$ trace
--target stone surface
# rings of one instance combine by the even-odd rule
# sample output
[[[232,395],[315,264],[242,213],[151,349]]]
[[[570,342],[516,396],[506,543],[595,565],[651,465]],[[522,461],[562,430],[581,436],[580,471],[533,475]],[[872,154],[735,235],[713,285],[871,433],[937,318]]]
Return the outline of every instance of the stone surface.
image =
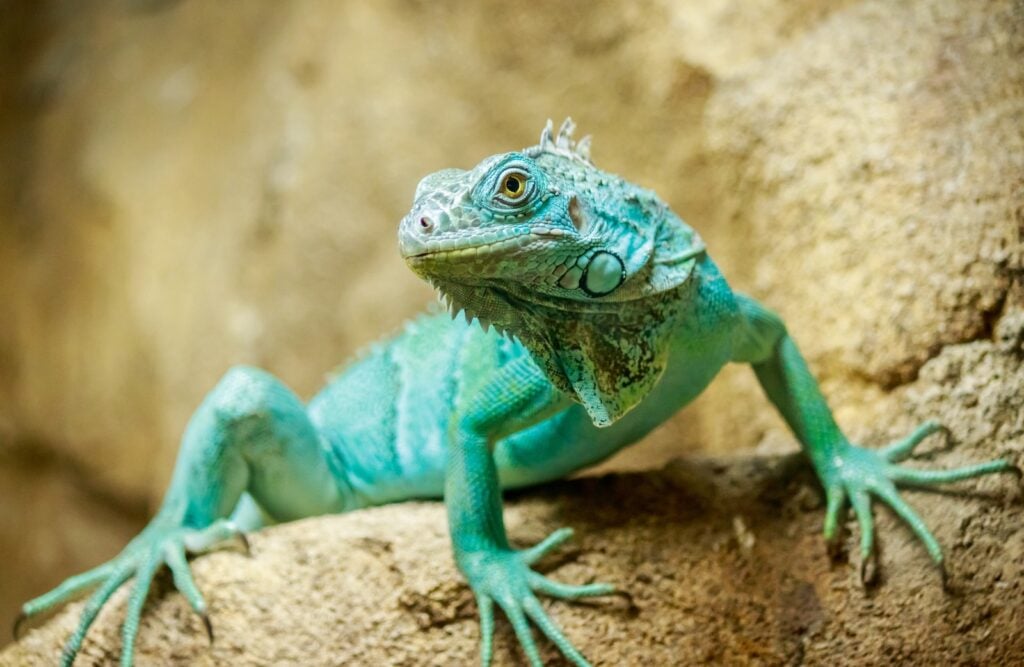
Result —
[[[507,514],[512,539],[525,547],[565,524],[577,529],[578,540],[542,567],[563,581],[614,581],[633,597],[592,604],[551,604],[553,614],[596,665],[725,663],[780,664],[1019,664],[1024,658],[1024,505],[1020,480],[1007,474],[960,485],[961,493],[911,493],[909,497],[946,548],[951,591],[943,592],[938,575],[915,538],[887,512],[879,510],[881,584],[866,591],[858,584],[856,563],[830,563],[820,535],[822,512],[812,472],[796,457],[742,453],[730,458],[677,460],[658,472],[614,474],[565,482],[514,495]],[[421,665],[473,664],[478,636],[473,597],[457,577],[449,550],[442,504],[408,503],[275,526],[252,536],[253,556],[222,552],[195,559],[194,571],[209,604],[217,641],[209,647],[199,621],[165,578],[147,607],[139,642],[139,665],[340,664]],[[1001,455],[1024,464],[1024,310],[1014,310],[997,324],[997,340],[948,347],[922,367],[918,381],[897,391],[889,416],[892,424],[942,414],[953,435],[947,444],[936,436],[912,465],[950,466]],[[0,654],[1,665],[51,665],[82,607],[78,602]],[[107,665],[117,661],[124,589],[100,617],[84,649],[81,665]],[[497,664],[521,664],[510,630],[502,620],[497,637]],[[846,548],[856,554],[856,530],[847,535]]]
[[[841,423],[854,430],[887,398],[885,390],[914,379],[921,365],[948,344],[986,338],[1024,264],[1024,7],[1020,2],[980,5],[941,1],[900,3],[852,2],[715,87],[706,111],[706,143],[718,194],[708,227],[709,246],[720,249],[733,280],[779,310],[834,402]],[[749,408],[759,390],[746,378],[717,386],[700,414],[703,439],[720,447],[757,438],[759,430],[777,441],[789,436],[761,410],[751,420]]]

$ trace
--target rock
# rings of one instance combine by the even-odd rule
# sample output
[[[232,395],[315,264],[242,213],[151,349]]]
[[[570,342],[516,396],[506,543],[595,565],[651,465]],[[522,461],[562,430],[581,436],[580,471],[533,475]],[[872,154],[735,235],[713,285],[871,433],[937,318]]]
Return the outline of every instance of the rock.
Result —
[[[624,473],[566,481],[514,494],[506,514],[512,539],[526,547],[564,524],[576,527],[578,538],[540,568],[567,582],[611,581],[632,596],[590,604],[551,603],[548,609],[595,665],[648,664],[1019,664],[1024,657],[1024,507],[1019,480],[1009,475],[962,484],[969,494],[911,494],[910,498],[945,547],[950,578],[948,593],[920,544],[886,511],[877,512],[882,582],[866,592],[858,582],[856,563],[830,562],[820,535],[822,512],[812,473],[799,457],[743,454],[727,459],[680,459],[652,473]],[[443,505],[420,501],[273,526],[252,536],[253,556],[223,551],[194,560],[194,572],[208,602],[217,640],[209,647],[200,622],[164,576],[146,609],[138,645],[140,665],[337,664],[424,665],[474,664],[479,633],[473,596],[458,577],[450,556]],[[978,342],[945,348],[893,402],[912,416],[947,415],[955,449],[922,444],[927,463],[943,467],[1001,455],[1023,463],[1022,431],[1024,368],[1019,352],[1001,352],[993,342]],[[51,665],[82,608],[78,602],[0,653],[0,665]],[[83,651],[81,664],[104,665],[117,662],[124,589],[101,615]],[[509,626],[499,621],[496,664],[522,664]],[[855,527],[844,545],[856,555]],[[976,401],[963,408],[959,396],[973,392]],[[545,660],[556,661],[554,648],[544,643]]]
[[[905,3],[898,8],[865,2],[838,12],[722,88],[711,102],[709,138],[713,148],[736,161],[736,168],[720,170],[739,191],[722,211],[750,230],[749,246],[757,261],[749,263],[755,287],[780,303],[794,332],[828,324],[829,336],[802,336],[824,372],[860,373],[885,387],[905,382],[943,345],[987,336],[992,326],[987,319],[1001,309],[1013,270],[1022,270],[1016,212],[1024,206],[1019,180],[1024,174],[1024,40],[1018,7],[1005,4],[990,12],[975,12],[953,2]],[[799,258],[802,276],[795,281],[786,259]]]
[[[1019,1],[981,6],[940,0],[908,3],[850,2],[717,85],[705,112],[705,136],[719,196],[706,222],[708,240],[733,281],[779,311],[824,385],[844,426],[861,429],[887,397],[887,390],[913,380],[923,364],[948,344],[990,338],[1011,286],[1024,269],[1024,29]],[[759,390],[750,377],[732,375],[712,389],[699,414],[703,441],[722,448],[763,437],[786,441],[784,427],[765,411],[749,412]]]

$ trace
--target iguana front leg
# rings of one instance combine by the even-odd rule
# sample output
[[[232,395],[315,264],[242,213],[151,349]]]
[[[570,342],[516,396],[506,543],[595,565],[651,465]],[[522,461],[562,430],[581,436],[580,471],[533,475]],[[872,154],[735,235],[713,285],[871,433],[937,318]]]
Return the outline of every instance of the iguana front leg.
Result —
[[[553,581],[532,570],[529,566],[572,536],[569,528],[560,529],[532,548],[517,551],[509,545],[503,520],[500,487],[492,454],[494,443],[501,438],[538,422],[566,406],[569,400],[555,389],[532,360],[524,356],[501,369],[495,378],[469,399],[464,410],[460,410],[454,423],[446,474],[445,497],[456,563],[469,582],[478,602],[481,624],[481,659],[484,666],[491,662],[494,602],[504,610],[532,666],[542,665],[527,619],[532,620],[575,665],[588,665],[584,658],[542,608],[535,592],[563,599],[575,599],[612,593],[615,588],[604,584],[573,586]]]
[[[933,486],[1000,472],[1021,472],[1006,460],[995,460],[950,470],[918,470],[896,465],[911,454],[915,446],[942,427],[934,422],[926,422],[905,438],[877,451],[851,444],[839,429],[825,400],[798,349],[778,316],[749,297],[737,294],[742,319],[735,360],[750,361],[764,390],[788,423],[811,460],[825,491],[827,504],[824,531],[826,540],[833,545],[838,536],[838,526],[847,502],[851,503],[860,527],[861,580],[867,582],[873,577],[874,569],[867,567],[874,555],[874,536],[871,495],[883,501],[906,522],[921,541],[945,578],[942,547],[920,517],[900,496],[896,485]]]

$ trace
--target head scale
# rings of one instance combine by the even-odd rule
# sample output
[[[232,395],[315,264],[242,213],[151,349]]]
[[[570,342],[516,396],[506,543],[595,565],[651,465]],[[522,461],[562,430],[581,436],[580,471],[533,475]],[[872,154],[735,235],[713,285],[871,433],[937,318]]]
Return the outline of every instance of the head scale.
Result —
[[[557,386],[582,402],[597,425],[608,425],[635,405],[653,387],[665,366],[672,317],[704,244],[655,194],[596,168],[589,158],[589,137],[573,142],[574,124],[568,118],[555,136],[549,120],[536,146],[487,158],[470,171],[448,169],[425,177],[417,188],[413,208],[399,226],[400,251],[412,269],[438,289],[452,308],[519,338]]]

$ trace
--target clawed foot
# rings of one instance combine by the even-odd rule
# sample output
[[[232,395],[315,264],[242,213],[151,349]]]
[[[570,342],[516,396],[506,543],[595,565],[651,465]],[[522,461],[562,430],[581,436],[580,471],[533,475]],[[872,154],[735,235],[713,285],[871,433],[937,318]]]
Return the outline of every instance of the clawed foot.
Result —
[[[571,537],[572,529],[562,528],[532,548],[520,551],[505,549],[461,554],[459,563],[475,594],[480,612],[481,626],[481,660],[485,667],[491,664],[494,624],[494,602],[500,606],[510,621],[517,637],[531,664],[535,667],[543,665],[527,619],[535,624],[575,666],[585,666],[589,664],[542,607],[535,593],[566,600],[572,600],[615,593],[615,587],[605,584],[569,585],[554,581],[532,570],[530,566]]]
[[[861,582],[867,584],[874,580],[877,570],[875,559],[873,518],[871,508],[872,495],[889,505],[898,516],[906,522],[921,541],[939,570],[945,588],[946,574],[941,546],[919,516],[900,496],[896,485],[930,487],[995,473],[1006,472],[1021,474],[1021,470],[1006,460],[995,460],[948,470],[924,470],[908,468],[897,464],[911,455],[915,447],[928,436],[945,429],[936,422],[930,421],[923,424],[907,437],[879,450],[868,449],[849,444],[842,445],[832,459],[824,477],[827,500],[825,524],[825,537],[833,554],[837,546],[838,530],[847,499],[852,506],[860,528]]]
[[[134,576],[135,581],[129,596],[125,618],[122,629],[121,665],[131,665],[142,609],[154,575],[165,564],[171,569],[175,586],[185,597],[195,612],[201,617],[211,644],[214,637],[205,602],[193,579],[185,551],[198,553],[226,543],[235,543],[248,554],[249,545],[245,535],[229,520],[220,520],[199,531],[161,520],[158,516],[116,558],[87,572],[71,577],[49,592],[24,604],[14,627],[15,640],[19,636],[21,627],[28,618],[64,603],[82,591],[99,586],[84,607],[77,628],[65,645],[60,662],[63,667],[69,667],[74,661],[90,627],[104,605],[121,585]]]

